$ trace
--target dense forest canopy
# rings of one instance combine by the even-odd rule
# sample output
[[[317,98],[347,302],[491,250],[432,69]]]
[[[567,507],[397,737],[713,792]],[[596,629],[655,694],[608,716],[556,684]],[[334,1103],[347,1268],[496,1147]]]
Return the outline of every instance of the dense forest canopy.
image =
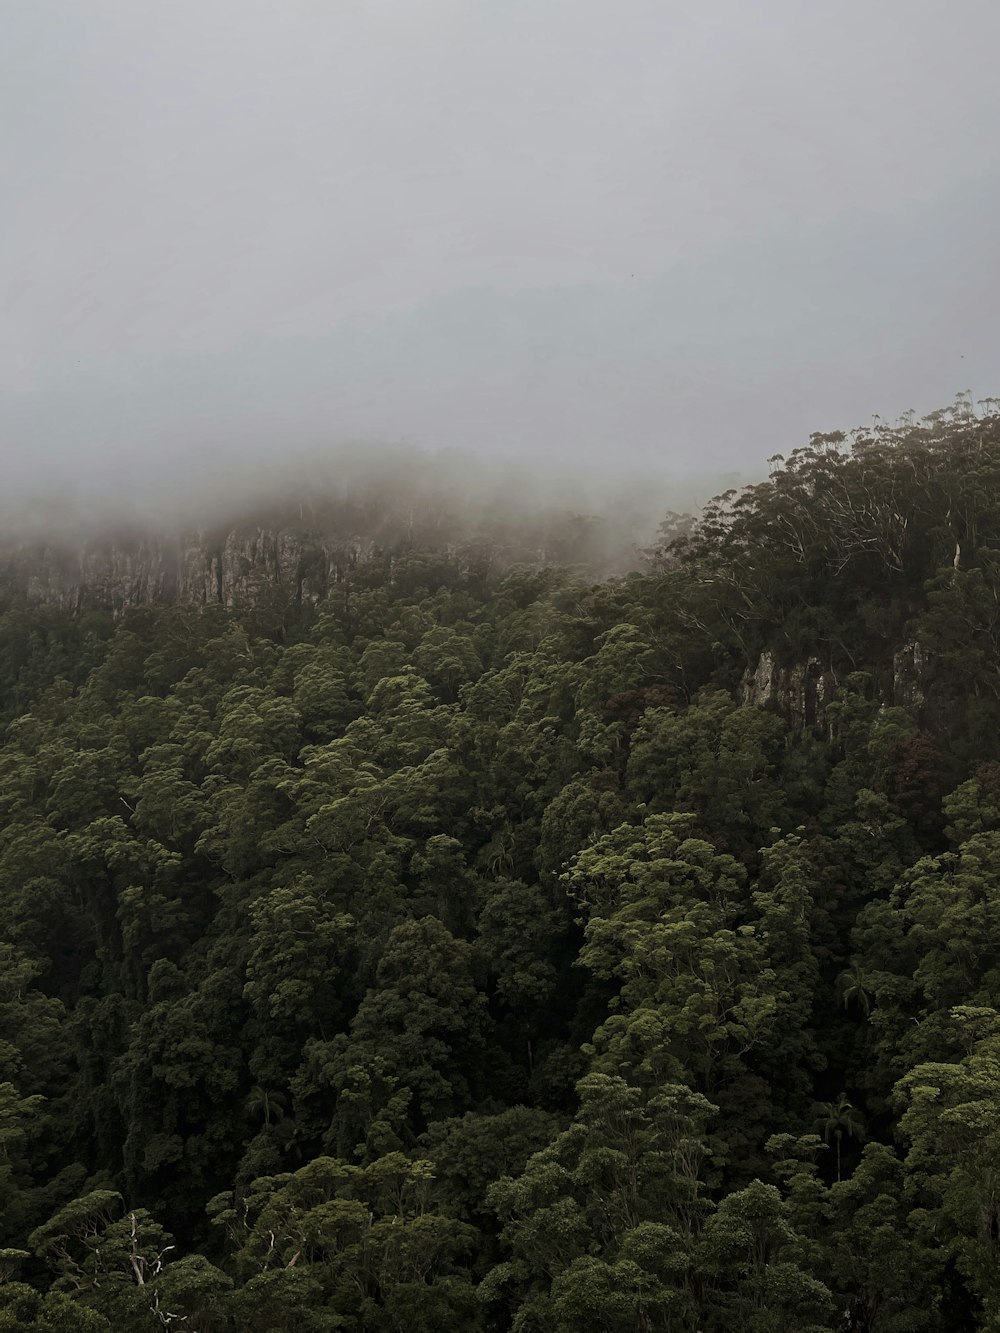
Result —
[[[127,611],[35,604],[11,590],[0,614],[2,956],[0,981],[0,1329],[474,1333],[933,1333],[1000,1326],[1000,415],[963,397],[932,418],[811,439],[758,484],[718,497],[696,521],[671,515],[642,571],[597,583],[560,564],[511,567],[442,540],[381,542],[318,602],[272,596],[257,606],[158,604]],[[748,685],[764,653],[787,683],[813,662],[825,686],[806,720],[779,688],[761,708]],[[900,653],[917,674],[903,689]]]

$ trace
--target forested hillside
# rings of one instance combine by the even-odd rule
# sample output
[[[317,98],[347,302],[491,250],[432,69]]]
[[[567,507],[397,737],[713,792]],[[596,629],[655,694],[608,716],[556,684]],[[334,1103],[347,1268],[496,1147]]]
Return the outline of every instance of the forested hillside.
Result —
[[[962,400],[933,418],[851,436],[816,436],[758,484],[716,500],[696,524],[671,517],[643,572],[594,584],[572,567],[517,567],[408,540],[376,548],[314,603],[278,594],[245,608],[167,604],[112,610],[35,604],[11,590],[0,620],[0,890],[0,1330],[354,1333],[935,1333],[1000,1327],[1000,415]],[[777,689],[766,708],[744,701],[763,652],[787,680],[818,679],[810,710]]]

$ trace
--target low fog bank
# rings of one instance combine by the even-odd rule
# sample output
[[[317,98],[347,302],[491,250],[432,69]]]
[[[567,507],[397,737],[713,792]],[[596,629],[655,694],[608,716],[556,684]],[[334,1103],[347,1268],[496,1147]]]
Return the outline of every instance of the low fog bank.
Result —
[[[529,559],[586,564],[604,574],[637,567],[669,511],[695,512],[711,495],[748,479],[735,473],[677,479],[664,470],[613,472],[613,459],[605,467],[483,458],[457,450],[427,451],[411,445],[364,442],[329,448],[302,448],[255,458],[226,447],[180,449],[156,459],[105,456],[67,482],[57,459],[50,459],[53,480],[41,482],[36,468],[24,467],[20,475],[9,466],[0,509],[0,533],[7,549],[38,544],[59,548],[155,540],[184,533],[256,528],[318,532],[347,541],[438,546],[484,542],[510,560]]]

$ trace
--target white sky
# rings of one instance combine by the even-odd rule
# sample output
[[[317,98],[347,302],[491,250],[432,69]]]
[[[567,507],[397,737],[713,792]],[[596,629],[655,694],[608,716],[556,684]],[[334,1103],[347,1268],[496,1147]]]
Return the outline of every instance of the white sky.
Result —
[[[209,457],[251,460],[360,437],[617,467],[665,467],[681,473],[759,467],[768,454],[802,443],[810,431],[944,405],[961,388],[980,396],[1000,390],[1000,255],[995,237],[1000,199],[1000,4],[980,0],[319,0],[0,0],[0,460],[6,485],[89,476],[159,484]]]

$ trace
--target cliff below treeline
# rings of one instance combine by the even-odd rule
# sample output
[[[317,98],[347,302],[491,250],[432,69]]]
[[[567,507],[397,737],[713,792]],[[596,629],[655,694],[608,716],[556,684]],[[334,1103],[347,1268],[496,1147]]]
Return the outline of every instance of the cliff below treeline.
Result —
[[[503,492],[458,476],[451,479],[407,456],[408,470],[397,476],[373,471],[336,483],[320,475],[314,485],[276,483],[272,495],[242,498],[236,481],[232,501],[199,499],[181,519],[169,521],[150,512],[126,522],[99,508],[82,515],[77,508],[52,506],[23,514],[9,508],[0,515],[0,599],[3,605],[55,605],[65,610],[106,609],[117,615],[132,607],[154,604],[219,605],[242,610],[276,599],[292,605],[319,602],[363,564],[380,559],[391,577],[396,561],[409,557],[444,559],[457,571],[489,575],[516,566],[577,566],[593,580],[641,568],[644,552],[670,503],[698,507],[692,497],[656,482],[643,489],[626,482],[599,487],[592,496],[569,491],[558,497],[551,480],[523,481]]]
[[[56,605],[68,611],[97,606],[119,614],[130,608],[154,603],[219,604],[232,608],[247,608],[278,589],[296,604],[319,600],[372,550],[372,541],[336,541],[311,532],[256,527],[219,534],[203,533],[84,542],[72,547],[62,544],[34,542],[10,546],[0,558],[0,591],[5,601],[31,605]]]
[[[735,695],[738,702],[768,709],[784,719],[794,731],[809,731],[830,735],[835,729],[835,721],[828,706],[836,700],[838,687],[847,679],[843,669],[839,674],[831,662],[813,656],[782,666],[769,648],[761,653],[755,665],[746,667]],[[885,707],[899,708],[928,730],[941,733],[956,725],[961,702],[956,696],[948,670],[941,670],[937,655],[928,651],[920,639],[910,639],[885,655],[880,671],[873,662],[880,696]]]
[[[278,506],[270,517],[178,533],[124,531],[113,536],[9,540],[0,550],[0,600],[4,605],[57,606],[64,610],[103,609],[118,615],[133,607],[155,604],[221,605],[238,611],[276,600],[293,606],[320,602],[367,562],[381,559],[391,580],[395,562],[414,555],[444,559],[454,570],[486,576],[517,565],[575,565],[595,579],[640,565],[642,542],[651,529],[636,521],[627,525],[608,517],[567,513],[523,516],[482,526],[441,516],[396,521],[321,515],[313,522],[308,514],[286,519]]]
[[[56,605],[65,609],[104,608],[119,614],[132,606],[174,602],[248,608],[275,596],[296,605],[318,601],[372,559],[393,562],[414,553],[445,558],[460,570],[495,572],[517,565],[576,565],[595,579],[636,569],[669,509],[695,510],[727,477],[694,485],[674,482],[662,475],[557,477],[544,471],[461,456],[427,455],[412,449],[373,446],[304,459],[291,456],[283,469],[276,464],[201,484],[195,475],[184,494],[179,480],[158,497],[148,486],[140,498],[134,483],[112,496],[91,487],[76,494],[21,497],[9,492],[0,504],[0,597],[5,605]]]

